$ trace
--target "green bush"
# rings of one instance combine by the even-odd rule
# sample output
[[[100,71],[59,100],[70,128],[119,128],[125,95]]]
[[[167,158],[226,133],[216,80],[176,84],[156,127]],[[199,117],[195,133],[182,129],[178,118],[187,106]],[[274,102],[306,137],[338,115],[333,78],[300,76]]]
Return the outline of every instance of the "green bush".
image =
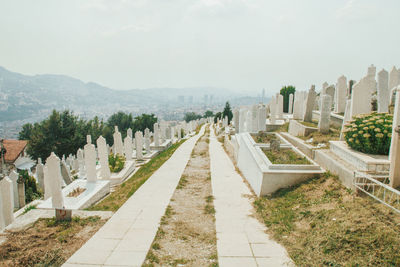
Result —
[[[25,202],[28,203],[36,199],[39,199],[42,195],[36,183],[36,181],[34,177],[30,176],[29,175],[27,170],[20,170],[19,172],[19,176],[18,183],[24,183],[25,187]]]
[[[392,125],[393,115],[386,113],[378,113],[374,112],[370,114],[361,114],[354,117],[345,127],[345,138],[347,143],[351,148],[364,153],[385,155],[389,154],[392,130]]]
[[[111,172],[116,173],[120,172],[124,167],[125,163],[125,159],[124,156],[118,154],[114,155],[115,154],[110,154],[108,159],[109,163],[109,167]]]

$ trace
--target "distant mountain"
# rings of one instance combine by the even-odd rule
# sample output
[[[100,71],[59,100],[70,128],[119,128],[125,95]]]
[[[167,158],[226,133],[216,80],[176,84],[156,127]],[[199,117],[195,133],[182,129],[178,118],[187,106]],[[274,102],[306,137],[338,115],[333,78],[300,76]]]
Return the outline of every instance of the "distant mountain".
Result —
[[[63,75],[55,75],[49,74],[29,76],[9,71],[0,66],[0,122],[5,121],[24,120],[32,118],[33,120],[48,114],[51,109],[71,109],[76,113],[90,116],[95,115],[105,116],[119,110],[133,111],[140,112],[151,111],[160,107],[182,104],[179,99],[179,96],[187,97],[192,96],[195,101],[202,102],[204,95],[213,95],[213,101],[224,101],[237,95],[227,89],[213,88],[160,88],[125,90],[116,90],[91,82],[85,83],[78,79]]]

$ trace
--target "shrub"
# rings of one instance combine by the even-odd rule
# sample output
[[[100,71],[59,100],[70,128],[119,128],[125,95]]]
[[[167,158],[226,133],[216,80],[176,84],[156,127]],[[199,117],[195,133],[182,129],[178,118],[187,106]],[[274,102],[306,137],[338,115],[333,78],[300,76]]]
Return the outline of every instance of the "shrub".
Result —
[[[393,117],[391,114],[374,112],[370,114],[361,114],[354,117],[345,127],[345,138],[348,145],[352,148],[363,153],[387,155],[389,154],[392,130],[392,123]]]
[[[118,154],[114,155],[115,154],[110,154],[109,157],[109,167],[111,172],[116,173],[120,172],[124,167],[125,163],[125,158],[122,156]]]
[[[36,181],[34,177],[30,176],[27,170],[20,170],[19,172],[19,176],[18,183],[24,183],[25,187],[25,202],[28,203],[36,199],[39,199],[42,195],[36,183]]]

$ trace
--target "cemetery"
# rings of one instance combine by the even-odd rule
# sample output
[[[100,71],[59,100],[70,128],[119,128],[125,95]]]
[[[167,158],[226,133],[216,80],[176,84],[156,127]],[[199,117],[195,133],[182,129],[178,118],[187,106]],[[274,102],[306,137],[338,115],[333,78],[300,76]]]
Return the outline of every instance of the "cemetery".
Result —
[[[395,266],[400,264],[400,153],[399,140],[400,106],[400,71],[394,67],[390,73],[385,70],[376,73],[376,67],[372,64],[360,81],[349,80],[342,74],[334,84],[323,83],[321,89],[312,84],[309,90],[291,90],[289,96],[276,92],[267,103],[235,107],[231,110],[228,102],[220,116],[208,117],[189,121],[158,121],[145,128],[135,130],[114,126],[112,135],[86,136],[86,141],[77,149],[75,154],[60,155],[53,150],[47,158],[23,160],[3,168],[3,177],[0,184],[0,265],[33,266],[38,263],[59,266],[174,266],[178,264],[194,266],[244,266],[247,261],[256,262],[258,266],[304,265],[308,266],[387,265]],[[40,242],[45,251],[54,246],[62,250],[64,245],[70,248],[46,261],[43,251],[34,259],[35,248],[30,247],[27,255],[14,254],[18,235],[25,241]],[[42,235],[33,240],[35,226],[42,231],[50,227],[59,242],[42,243]],[[84,237],[74,238],[64,231],[69,227],[78,237],[80,231],[87,231]]]

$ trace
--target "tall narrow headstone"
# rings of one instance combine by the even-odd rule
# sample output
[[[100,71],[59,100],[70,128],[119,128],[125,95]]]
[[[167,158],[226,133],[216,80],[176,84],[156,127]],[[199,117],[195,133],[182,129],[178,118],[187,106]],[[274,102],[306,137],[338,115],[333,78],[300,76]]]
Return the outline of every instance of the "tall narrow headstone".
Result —
[[[294,98],[293,113],[293,119],[294,119],[298,120],[303,119],[302,116],[302,111],[301,106],[303,105],[302,100],[302,95],[300,91],[296,91],[295,94]]]
[[[51,183],[50,179],[52,179],[49,175],[48,169],[45,164],[43,169],[44,173],[44,201],[52,196],[51,187]]]
[[[378,108],[378,112],[382,113],[383,112],[388,112],[389,101],[390,99],[389,95],[390,95],[388,83],[389,79],[389,75],[387,71],[383,69],[378,73],[378,83],[377,92],[378,102],[377,100]]]
[[[319,132],[323,133],[324,134],[329,133],[330,119],[330,115],[332,103],[332,97],[329,95],[322,95],[321,100],[321,109],[319,122],[318,126]]]
[[[339,141],[344,141],[344,135],[345,125],[348,124],[351,119],[351,115],[350,117],[351,111],[351,101],[349,98],[346,102],[346,106],[344,114],[344,117],[341,130],[340,137]]]
[[[123,154],[123,147],[122,138],[121,134],[118,129],[118,126],[115,126],[115,131],[113,135],[114,143],[114,154],[124,155]]]
[[[44,179],[43,166],[41,158],[38,158],[38,162],[36,166],[36,173],[39,187],[43,192],[44,188]]]
[[[392,124],[392,133],[391,144],[389,154],[390,165],[389,178],[391,187],[396,188],[400,186],[400,139],[399,141],[400,136],[399,133],[400,129],[399,124],[400,126],[400,88],[397,88],[395,94],[396,92],[395,99],[395,105]]]
[[[328,86],[325,90],[327,95],[331,96],[331,103],[333,103],[335,96],[335,89],[334,85],[332,85]],[[331,109],[332,111],[332,106]]]
[[[273,96],[272,96],[270,104],[270,122],[271,124],[275,124],[276,122],[276,116],[277,118],[276,113],[277,110],[276,105],[276,98]]]
[[[335,112],[338,113],[343,113],[345,112],[346,102],[347,83],[347,79],[346,77],[342,75],[342,76],[338,78],[336,85],[335,98]]]
[[[135,134],[136,146],[136,157],[138,160],[142,160],[143,158],[143,150],[142,152],[143,146],[143,140],[142,133],[139,131],[138,130]]]
[[[245,132],[245,128],[246,116],[246,110],[244,109],[240,109],[239,114],[239,133],[241,133]]]
[[[283,119],[283,97],[282,95],[278,93],[277,96],[277,103],[276,107],[277,117],[279,119]]]
[[[58,209],[63,209],[64,207],[64,199],[62,193],[61,173],[60,166],[60,159],[52,152],[50,156],[46,159],[46,166],[48,174],[48,180],[51,194],[52,202],[52,207]]]
[[[154,131],[154,137],[153,135],[154,140],[154,144],[156,147],[160,146],[159,128],[158,123],[155,123],[153,127]]]
[[[351,117],[355,116],[359,114],[369,114],[371,111],[371,92],[373,85],[372,81],[366,77],[364,77],[357,83],[353,86],[351,100],[351,110],[350,115]]]
[[[312,85],[309,91],[307,98],[305,110],[304,117],[304,121],[307,122],[312,122],[312,113],[315,102],[316,94],[315,89],[315,85]]]
[[[132,151],[133,153],[132,144],[132,138],[128,136],[126,136],[124,140],[124,153],[126,160],[131,160],[132,158]]]
[[[4,228],[10,224],[14,221],[14,215],[13,211],[14,207],[13,187],[12,182],[6,175],[1,181],[0,179],[0,195],[1,199],[0,220],[0,228]]]
[[[13,189],[13,199],[14,207],[17,208],[22,208],[20,207],[19,206],[19,199],[18,188],[18,184],[17,182],[19,177],[18,173],[13,170],[12,170],[9,176],[10,180],[12,181]]]
[[[98,149],[100,165],[100,177],[103,179],[108,179],[111,177],[111,173],[110,171],[108,158],[109,156],[106,141],[104,137],[102,136],[100,136],[96,141]]]
[[[254,105],[252,106],[251,115],[251,120],[252,118],[251,125],[252,125],[251,132],[258,132],[258,105]]]
[[[145,142],[145,148],[147,153],[151,152],[150,151],[150,131],[147,127],[145,130],[145,136],[144,134]],[[179,130],[178,132],[178,138],[179,136]],[[180,140],[180,138],[177,139]]]
[[[376,75],[376,67],[372,64],[369,68],[368,66],[368,71],[367,75],[368,79],[375,85],[370,87],[370,93],[372,94],[376,93],[377,89],[377,84],[375,79]]]
[[[95,147],[91,142],[91,138],[89,134],[87,137],[87,142],[88,142],[84,147],[85,160],[86,172],[87,181],[90,182],[96,182],[97,180],[96,167],[96,156]]]
[[[72,178],[69,168],[66,164],[65,161],[61,161],[61,174],[64,181],[66,185],[70,185],[68,184],[72,183]]]
[[[236,134],[237,133],[239,133],[239,109],[235,109],[233,113],[233,121]]]
[[[291,114],[293,113],[293,99],[294,95],[292,94],[289,95],[289,100],[288,113]]]
[[[83,150],[82,149],[78,149],[77,153],[77,157],[79,166],[79,177],[84,177],[86,174],[84,160]]]
[[[390,72],[389,77],[389,82],[388,87],[389,85],[389,91],[390,91],[397,86],[400,85],[400,70],[397,70],[395,66],[394,66]]]
[[[127,136],[131,138],[132,140],[133,134],[132,129],[130,128],[128,128],[127,132]]]
[[[258,131],[266,131],[266,112],[267,114],[266,107],[263,105],[259,107],[258,112]]]

